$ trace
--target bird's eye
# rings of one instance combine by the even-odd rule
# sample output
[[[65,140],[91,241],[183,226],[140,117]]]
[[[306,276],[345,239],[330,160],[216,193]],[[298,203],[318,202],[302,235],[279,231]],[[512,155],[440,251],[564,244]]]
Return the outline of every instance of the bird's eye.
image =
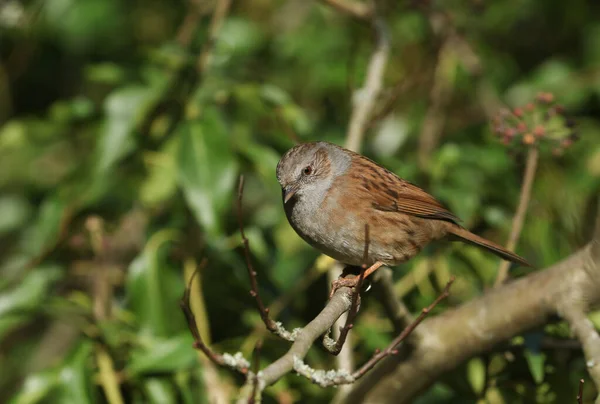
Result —
[[[306,175],[310,175],[313,171],[312,167],[310,166],[308,166],[303,169],[303,174]]]

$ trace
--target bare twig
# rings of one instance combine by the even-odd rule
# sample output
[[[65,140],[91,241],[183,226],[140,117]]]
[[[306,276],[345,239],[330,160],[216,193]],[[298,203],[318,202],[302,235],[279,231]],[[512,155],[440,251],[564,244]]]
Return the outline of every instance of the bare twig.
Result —
[[[276,317],[296,298],[301,294],[319,278],[323,275],[323,271],[314,266],[305,274],[285,293],[276,298],[268,307],[270,316]],[[244,343],[241,348],[241,351],[245,351],[251,349],[255,342],[260,336],[264,335],[269,331],[264,327],[262,323],[257,323],[250,335],[246,338]],[[295,334],[293,330],[291,334]]]
[[[351,16],[360,20],[364,20],[368,21],[372,18],[373,10],[370,6],[364,3],[360,3],[352,1],[342,0],[323,0],[324,3],[329,5],[339,11],[343,13]]]
[[[325,338],[324,345],[327,350],[334,355],[338,355],[341,351],[343,347],[349,332],[353,327],[353,323],[359,310],[360,302],[360,292],[363,284],[365,271],[366,271],[367,267],[370,240],[369,235],[369,228],[368,224],[365,224],[365,245],[364,249],[363,262],[357,284],[353,289],[350,308],[346,316],[346,320],[344,326],[340,329],[340,333],[338,338],[333,345],[326,342],[328,337],[327,335]]]
[[[199,266],[194,271],[187,284],[180,302],[180,306],[183,312],[190,330],[194,338],[194,348],[203,352],[214,364],[227,367],[236,370],[242,374],[247,374],[251,364],[246,360],[240,352],[233,355],[227,353],[220,354],[212,350],[204,341],[198,328],[194,314],[191,309],[190,303],[191,287],[194,278],[201,269],[206,266],[206,260],[203,260]]]
[[[256,344],[253,353],[252,362],[252,373],[253,371],[252,380],[252,394],[248,401],[249,404],[254,404],[256,401],[256,397],[259,390],[259,379],[258,375],[260,366],[260,354],[262,347],[262,341],[259,340]]]
[[[318,337],[324,334],[339,317],[350,308],[351,303],[350,288],[346,287],[340,287],[336,292],[332,298],[320,313],[298,333],[294,342],[286,354],[262,370],[262,379],[265,385],[271,385],[293,369],[295,358],[304,358],[310,348]]]
[[[513,252],[518,242],[524,223],[531,196],[532,189],[537,167],[539,152],[536,147],[531,147],[528,152],[524,176],[517,209],[512,221],[511,232],[506,247],[509,251]],[[496,287],[503,283],[507,278],[510,262],[503,260],[500,264],[495,282]]]
[[[579,404],[583,404],[583,394],[584,380],[583,378],[579,380],[579,385],[577,399],[577,403]]]
[[[307,377],[316,383],[323,387],[336,386],[346,384],[351,384],[362,377],[378,363],[384,358],[398,353],[397,347],[404,341],[436,306],[444,299],[448,297],[450,288],[455,279],[453,276],[448,282],[442,293],[438,296],[432,304],[422,310],[420,315],[407,327],[382,351],[378,351],[362,366],[357,370],[351,374],[345,371],[331,371],[327,372],[323,371],[315,370],[306,365],[300,358],[296,357],[294,363],[294,369],[300,374]]]
[[[398,297],[394,290],[394,285],[392,277],[391,269],[384,267],[377,271],[373,278],[374,295],[380,302],[386,312],[387,316],[391,321],[394,327],[395,332],[399,333],[409,325],[414,319],[412,315],[404,303]]]
[[[226,363],[221,355],[213,351],[205,344],[198,328],[196,320],[191,308],[190,304],[191,286],[194,278],[199,271],[206,266],[207,262],[205,258],[191,276],[187,284],[180,302],[180,306],[183,312],[190,330],[194,339],[194,348],[201,351],[214,363],[220,366],[222,366]]]
[[[245,234],[243,222],[242,208],[242,204],[244,181],[244,177],[240,176],[238,191],[237,208],[237,212],[239,227],[243,245],[245,259],[251,285],[250,295],[255,299],[256,305],[262,320],[268,330],[284,339],[292,342],[294,338],[291,332],[289,332],[280,324],[271,319],[269,315],[269,308],[266,308],[260,296],[257,281],[257,273],[252,265],[249,241]]]
[[[383,20],[376,16],[373,21],[373,25],[376,36],[376,47],[372,55],[368,65],[365,82],[363,88],[358,91],[353,98],[353,107],[346,138],[346,148],[354,151],[359,152],[366,129],[375,104],[380,93],[384,74],[389,55],[390,45],[386,26]]]
[[[189,281],[189,308],[193,313],[196,323],[197,329],[201,336],[204,343],[210,346],[211,342],[210,335],[210,327],[208,321],[208,316],[205,305],[201,282],[201,269],[197,271],[199,265],[194,258],[189,257],[184,260],[183,267],[184,278],[187,285]],[[212,404],[222,404],[229,403],[231,394],[233,387],[228,379],[222,377],[216,364],[200,350],[196,350],[198,358],[202,367],[202,379],[205,387],[207,400]],[[200,269],[206,265],[206,259],[200,262]],[[240,351],[245,352],[242,348]]]
[[[449,296],[450,288],[455,279],[453,276],[447,283],[442,293],[436,298],[432,304],[422,310],[420,314],[409,326],[405,328],[403,332],[395,338],[385,350],[375,354],[370,360],[354,373],[356,378],[362,377],[365,373],[373,367],[382,359],[387,356],[397,353],[397,348],[400,343],[405,340],[435,307],[443,300]]]
[[[200,19],[207,10],[201,5],[203,5],[201,0],[188,0],[188,7],[187,12],[182,22],[177,31],[176,40],[181,46],[186,48],[190,46],[194,33],[199,25]]]

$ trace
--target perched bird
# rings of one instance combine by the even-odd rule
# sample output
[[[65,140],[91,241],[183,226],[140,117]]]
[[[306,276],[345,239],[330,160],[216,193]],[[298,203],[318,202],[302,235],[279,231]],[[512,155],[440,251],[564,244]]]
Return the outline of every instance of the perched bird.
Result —
[[[345,264],[353,266],[368,265],[364,278],[383,265],[397,265],[415,256],[431,241],[445,237],[475,245],[491,252],[504,259],[526,266],[530,266],[526,260],[502,247],[471,232],[458,224],[459,219],[428,193],[367,158],[361,155],[328,142],[312,142],[298,145],[286,152],[277,165],[277,178],[282,188],[285,213],[291,226],[305,241],[325,254]],[[344,286],[355,286],[357,278],[336,280],[334,289]],[[365,225],[369,230],[368,262],[363,262],[366,239]]]

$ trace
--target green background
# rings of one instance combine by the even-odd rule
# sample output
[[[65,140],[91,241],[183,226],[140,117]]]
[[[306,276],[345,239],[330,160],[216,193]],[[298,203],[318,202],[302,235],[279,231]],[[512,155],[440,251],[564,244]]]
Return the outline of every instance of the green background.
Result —
[[[307,324],[326,303],[328,281],[317,252],[295,235],[284,216],[274,169],[281,154],[294,145],[292,133],[302,141],[323,140],[344,144],[353,90],[361,85],[374,39],[369,27],[316,1],[235,1],[213,45],[209,67],[198,73],[198,57],[207,43],[213,2],[93,0],[8,1],[0,4],[0,401],[19,404],[45,402],[101,403],[107,400],[101,385],[112,377],[126,403],[206,402],[206,368],[192,348],[192,339],[178,305],[185,278],[205,258],[196,308],[206,307],[198,321],[217,350],[250,354],[258,337],[265,339],[260,361],[264,367],[286,351],[288,345],[265,334],[251,300],[235,213],[235,194],[239,174],[245,175],[244,218],[264,301],[284,303],[278,317],[289,329]],[[461,218],[465,226],[501,244],[507,239],[522,180],[525,148],[516,144],[506,148],[491,132],[486,104],[490,94],[511,107],[530,103],[539,91],[550,91],[576,121],[580,139],[560,157],[543,148],[524,231],[517,251],[540,269],[566,256],[588,241],[600,183],[600,5],[597,1],[509,0],[498,2],[451,0],[418,7],[406,0],[383,5],[392,45],[377,110],[389,104],[391,113],[370,125],[362,151],[397,174],[426,188]],[[496,351],[474,359],[441,380],[421,397],[422,403],[473,402],[484,397],[495,402],[574,402],[579,378],[586,377],[584,357],[565,324],[557,322],[509,341]],[[438,243],[395,271],[396,290],[414,312],[433,300],[451,273],[458,277],[446,307],[467,301],[493,285],[499,259],[468,246]],[[380,305],[367,297],[355,328],[354,349],[359,364],[394,337]],[[266,391],[266,402],[328,402],[336,390],[320,388],[293,374]],[[446,98],[437,117],[442,121],[441,137],[427,164],[418,164],[419,138],[435,85],[444,89]],[[433,29],[430,14],[434,11],[449,14],[458,43],[469,44],[472,54],[449,42],[450,33]],[[336,362],[317,346],[306,357],[312,367],[328,369]],[[181,32],[194,4],[201,10],[187,41]],[[221,370],[226,390],[233,394],[243,379]],[[110,356],[114,373],[97,365]],[[594,397],[592,382],[586,384],[586,396]]]

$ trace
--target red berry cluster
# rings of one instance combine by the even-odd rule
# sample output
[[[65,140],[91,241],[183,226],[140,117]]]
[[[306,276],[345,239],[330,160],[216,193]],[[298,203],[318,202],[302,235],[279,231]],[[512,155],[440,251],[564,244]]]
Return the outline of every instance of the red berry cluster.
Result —
[[[511,110],[502,110],[492,121],[494,135],[500,138],[505,145],[523,144],[529,146],[547,144],[551,146],[555,155],[560,155],[578,139],[578,135],[574,130],[574,122],[565,116],[565,108],[554,103],[554,94],[547,92],[540,92],[534,102],[529,103],[522,107],[517,107]]]

